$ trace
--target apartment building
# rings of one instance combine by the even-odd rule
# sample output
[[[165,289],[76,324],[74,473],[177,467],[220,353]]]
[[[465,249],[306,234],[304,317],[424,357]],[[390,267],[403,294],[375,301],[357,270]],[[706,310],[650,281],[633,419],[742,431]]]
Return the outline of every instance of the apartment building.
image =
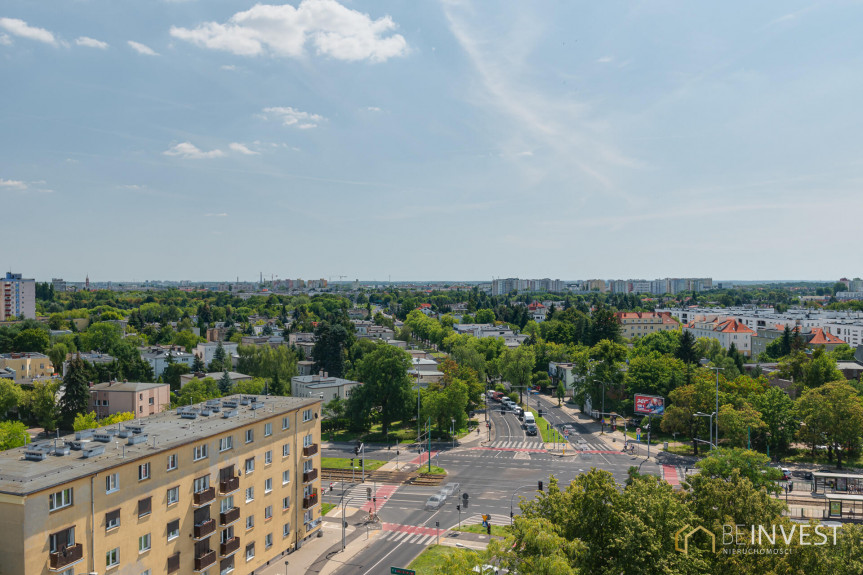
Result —
[[[188,366],[191,370],[194,360],[194,355],[181,350],[184,348],[177,346],[171,346],[167,349],[162,347],[155,346],[148,348],[139,348],[140,357],[149,364],[153,371],[155,378],[159,378],[170,363],[179,363]]]
[[[670,313],[646,312],[617,312],[615,315],[621,325],[621,335],[628,339],[635,337],[643,337],[647,335],[659,331],[678,329],[679,325],[672,317]]]
[[[36,352],[12,352],[8,353],[0,354],[0,369],[6,369],[14,373],[14,381],[17,383],[26,383],[38,378],[49,377],[54,376],[54,368],[50,360],[47,355]]]
[[[193,354],[201,358],[205,365],[209,366],[215,358],[215,355],[220,343],[227,357],[230,357],[238,352],[238,345],[236,342],[220,341],[207,341],[209,342],[198,343],[196,347],[193,351]]]
[[[87,430],[62,439],[0,452],[0,564],[4,573],[19,575],[74,575],[84,573],[131,575],[191,574],[224,575],[233,572],[251,574],[298,547],[320,529],[320,400],[255,396],[231,396],[192,408],[188,407],[121,424],[119,428]]]
[[[161,412],[170,406],[170,384],[132,382],[106,382],[90,386],[90,410],[96,413],[99,418],[118,413],[133,413],[136,418],[144,418]]]
[[[5,277],[0,278],[0,321],[9,321],[21,318],[35,319],[35,280],[23,278],[21,273],[6,272]]]
[[[696,338],[705,337],[718,340],[724,349],[728,350],[733,343],[737,350],[745,357],[751,357],[752,353],[751,339],[756,333],[741,322],[733,318],[723,319],[711,318],[701,321],[694,321],[687,325],[683,329],[692,333]]]
[[[324,372],[314,375],[296,376],[291,379],[291,392],[294,397],[316,397],[322,399],[325,403],[337,398],[345,400],[349,399],[354,389],[362,385],[362,383],[351,380],[329,376]]]

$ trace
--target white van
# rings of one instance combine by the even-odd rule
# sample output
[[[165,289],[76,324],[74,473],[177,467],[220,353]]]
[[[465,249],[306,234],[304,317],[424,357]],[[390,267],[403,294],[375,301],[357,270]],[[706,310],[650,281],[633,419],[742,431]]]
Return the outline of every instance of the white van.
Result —
[[[524,415],[524,426],[526,427],[531,424],[535,425],[536,424],[534,416],[532,412],[525,412]]]

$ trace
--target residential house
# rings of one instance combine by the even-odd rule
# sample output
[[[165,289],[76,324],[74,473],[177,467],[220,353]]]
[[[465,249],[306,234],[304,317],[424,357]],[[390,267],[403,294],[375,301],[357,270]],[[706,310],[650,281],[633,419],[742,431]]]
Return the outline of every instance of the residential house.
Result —
[[[52,377],[54,374],[54,368],[48,356],[37,352],[13,352],[9,353],[0,354],[0,369],[4,369],[14,373],[13,381],[17,383],[27,383],[39,378]]]
[[[683,328],[693,334],[696,338],[705,337],[718,340],[722,347],[728,350],[733,342],[738,351],[745,357],[752,357],[751,338],[756,332],[749,328],[741,322],[733,318],[723,319],[716,319],[691,322]]]
[[[166,349],[158,346],[139,348],[140,357],[149,364],[153,371],[154,377],[158,379],[162,374],[170,362],[183,364],[187,366],[191,369],[194,361],[194,355],[186,352],[179,346],[170,346]],[[169,360],[169,354],[171,359]]]
[[[35,296],[35,280],[23,278],[21,273],[6,272],[5,277],[0,278],[0,321],[9,321],[21,318],[36,319]]]
[[[238,345],[236,342],[225,341],[221,342],[213,342],[209,341],[202,343],[198,343],[196,347],[193,351],[194,355],[198,356],[203,361],[205,365],[209,366],[215,358],[216,352],[220,344],[224,350],[227,358],[237,353]]]
[[[133,382],[107,382],[90,386],[90,410],[95,412],[98,418],[103,418],[118,413],[133,413],[136,418],[145,417],[159,413],[170,407],[170,385],[166,384]]]
[[[304,397],[319,398],[325,403],[337,398],[347,400],[354,389],[362,385],[360,382],[329,376],[326,372],[320,372],[317,374],[300,376],[296,376],[291,379],[291,392],[293,397]]]

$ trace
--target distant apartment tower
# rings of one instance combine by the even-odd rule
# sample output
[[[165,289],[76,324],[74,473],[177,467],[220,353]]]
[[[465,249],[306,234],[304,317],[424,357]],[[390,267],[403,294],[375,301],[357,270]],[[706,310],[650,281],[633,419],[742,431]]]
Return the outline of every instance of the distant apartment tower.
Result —
[[[67,289],[67,285],[65,280],[61,278],[52,278],[52,285],[55,293],[64,293]]]
[[[4,279],[0,279],[0,321],[8,321],[18,319],[22,317],[29,319],[35,319],[35,279],[24,279],[20,273],[7,272]]]

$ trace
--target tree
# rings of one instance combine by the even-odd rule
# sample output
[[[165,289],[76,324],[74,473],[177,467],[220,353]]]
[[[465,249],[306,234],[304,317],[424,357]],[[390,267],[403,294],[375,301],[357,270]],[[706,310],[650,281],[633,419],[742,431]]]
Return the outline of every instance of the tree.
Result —
[[[762,419],[760,413],[747,402],[743,401],[740,409],[731,404],[725,404],[720,407],[719,427],[724,440],[734,447],[748,447],[748,441],[752,433],[756,436],[766,430],[766,425]]]
[[[43,329],[32,328],[34,329],[23,329],[15,336],[13,345],[15,351],[24,352],[33,352],[44,353],[48,348],[50,344],[50,338],[47,331]]]
[[[268,387],[270,395],[278,396],[282,396],[286,395],[286,390],[279,377],[278,372],[276,372],[270,382]]]
[[[89,410],[90,393],[87,375],[87,367],[79,353],[69,361],[67,372],[63,379],[64,385],[64,391],[59,405],[61,420],[66,427],[72,427],[76,415],[84,413]]]
[[[621,326],[619,321],[612,309],[600,303],[593,312],[591,316],[590,339],[590,345],[593,346],[603,340],[609,340],[613,342],[618,342],[621,338],[620,334]]]
[[[36,380],[33,384],[33,388],[25,393],[24,399],[22,403],[26,410],[41,427],[48,431],[54,431],[57,427],[58,420],[60,415],[56,400],[56,395],[59,384],[56,382],[48,380]]]
[[[226,395],[230,394],[233,386],[233,382],[227,370],[225,370],[218,383],[219,389],[222,395]]]
[[[694,335],[689,331],[684,329],[680,332],[677,349],[675,356],[686,364],[694,364],[699,360],[695,347],[696,342]]]
[[[87,429],[94,429],[100,427],[107,427],[125,421],[130,421],[135,418],[134,414],[130,412],[120,412],[109,415],[99,420],[95,412],[92,411],[88,413],[79,413],[75,418],[73,425],[73,431],[79,431]]]
[[[231,367],[231,363],[220,340],[214,353],[213,360],[210,364],[209,369],[210,372],[219,371],[228,371]]]
[[[493,310],[489,309],[478,309],[475,315],[475,319],[476,323],[483,324],[493,324],[496,318]]]
[[[26,426],[20,421],[9,421],[7,422],[0,422],[0,451],[4,451],[10,449],[27,445],[30,441],[30,437],[26,430]]]
[[[842,454],[857,447],[863,434],[863,401],[854,388],[845,382],[829,382],[820,387],[806,390],[797,401],[795,408],[796,415],[803,422],[798,433],[801,439],[811,444],[814,455],[816,445],[823,442],[831,448],[829,454],[835,454],[837,458],[837,467],[841,468]]]
[[[181,375],[191,372],[189,366],[185,364],[173,362],[167,365],[163,371],[162,378],[164,383],[168,383],[171,387],[171,391],[176,391],[180,389],[181,385]]]
[[[535,357],[533,348],[529,346],[523,345],[513,349],[508,349],[501,355],[501,372],[504,378],[511,383],[513,387],[518,387],[519,399],[518,403],[522,404],[522,394],[524,390],[530,383],[533,370],[535,363]]]
[[[382,433],[386,434],[392,422],[405,415],[411,398],[411,382],[407,372],[411,367],[410,356],[404,351],[394,346],[380,343],[375,350],[362,358],[355,369],[355,377],[364,384],[354,390],[348,404],[349,415],[354,422],[367,421],[372,409],[379,412],[382,428]]]
[[[85,333],[81,335],[81,348],[88,351],[93,350],[99,351],[105,353],[112,353],[117,346],[122,341],[123,335],[121,327],[117,324],[112,322],[101,322],[91,324],[87,329]]]
[[[201,356],[195,353],[193,361],[190,372],[195,373],[202,373],[206,371],[206,367]]]
[[[316,363],[316,369],[325,371],[333,377],[343,377],[345,373],[346,350],[353,344],[353,334],[348,332],[343,324],[331,324],[327,322],[321,322],[315,332],[316,338],[312,353]]]
[[[794,416],[794,403],[788,395],[779,388],[770,386],[763,393],[752,396],[752,405],[761,413],[761,417],[765,424],[765,442],[771,451],[776,454],[786,451],[791,444],[796,426]]]
[[[804,366],[804,385],[809,388],[819,387],[827,382],[845,380],[842,372],[838,370],[836,360],[830,355],[824,352],[824,348],[818,348],[813,351],[811,360]]]
[[[566,390],[563,381],[559,381],[555,393],[558,399],[558,403],[560,407],[562,401],[565,396]]]
[[[48,350],[47,354],[56,372],[62,372],[62,366],[69,352],[68,346],[65,343],[57,342]]]
[[[202,379],[193,379],[185,385],[177,392],[173,396],[175,405],[190,405],[203,402],[207,400],[221,397],[218,381],[210,377]]]
[[[5,419],[11,410],[17,409],[23,398],[24,394],[21,388],[10,379],[0,378],[0,417]]]

